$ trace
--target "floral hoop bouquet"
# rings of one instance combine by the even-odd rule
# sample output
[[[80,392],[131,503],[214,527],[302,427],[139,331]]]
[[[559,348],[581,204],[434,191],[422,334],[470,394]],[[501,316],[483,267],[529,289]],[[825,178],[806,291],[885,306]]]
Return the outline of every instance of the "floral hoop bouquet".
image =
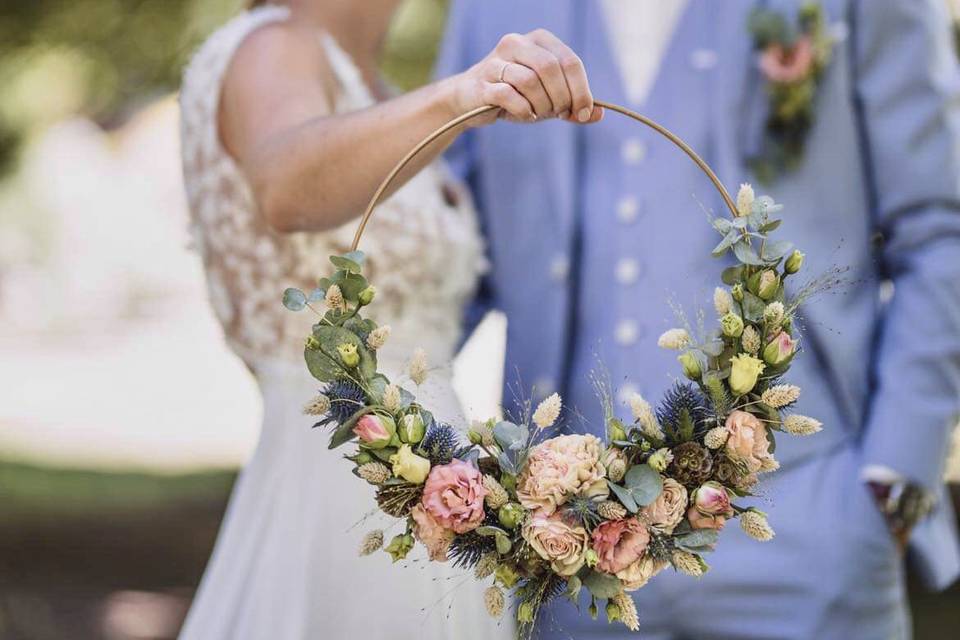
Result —
[[[798,305],[814,291],[810,285],[789,298],[784,285],[802,267],[803,255],[788,243],[767,238],[781,223],[772,217],[780,208],[768,198],[755,198],[750,186],[742,186],[735,203],[721,188],[715,176],[691,150],[660,126],[615,105],[599,104],[651,125],[683,148],[720,187],[733,216],[711,221],[722,238],[713,255],[733,252],[739,263],[724,270],[713,300],[719,327],[696,338],[689,327],[669,330],[658,339],[661,347],[677,350],[687,383],[678,383],[655,408],[638,395],[631,398],[632,423],[616,418],[609,392],[599,385],[605,412],[605,438],[577,434],[549,435],[561,417],[562,399],[554,393],[519,421],[491,420],[462,432],[435,419],[414,394],[377,370],[377,352],[389,337],[389,329],[363,317],[362,310],[375,299],[375,290],[363,276],[364,255],[358,251],[330,258],[337,271],[310,294],[288,288],[283,303],[295,311],[322,300],[327,306],[306,342],[305,357],[309,371],[326,386],[305,409],[332,430],[330,448],[349,445],[354,474],[376,487],[376,503],[383,512],[405,521],[405,531],[386,542],[382,531],[368,532],[360,546],[361,556],[383,549],[397,562],[421,543],[432,561],[450,561],[489,583],[484,602],[490,615],[502,616],[508,594],[515,600],[519,635],[529,634],[544,603],[564,595],[576,603],[583,588],[591,594],[590,614],[596,618],[602,603],[607,617],[637,631],[638,615],[630,594],[667,567],[695,577],[709,569],[702,555],[714,548],[720,530],[734,517],[749,536],[764,542],[775,535],[763,512],[744,505],[761,474],[776,470],[774,432],[808,436],[822,427],[815,419],[788,412],[801,390],[782,381],[798,349],[793,319]],[[416,352],[407,371],[414,385],[423,384],[428,372],[424,353]],[[355,239],[354,250],[372,209],[395,174],[430,138],[400,163],[372,200]],[[435,132],[438,136],[478,110]]]

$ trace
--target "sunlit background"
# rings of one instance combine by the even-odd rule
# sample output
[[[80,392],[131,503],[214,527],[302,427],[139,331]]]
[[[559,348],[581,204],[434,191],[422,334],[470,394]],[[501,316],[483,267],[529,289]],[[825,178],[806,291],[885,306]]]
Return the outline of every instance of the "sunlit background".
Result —
[[[234,474],[254,445],[261,413],[255,385],[242,364],[226,349],[206,301],[200,262],[189,246],[178,152],[176,90],[181,66],[207,34],[237,10],[238,0],[4,0],[0,12],[0,437],[0,640],[174,638],[208,555]],[[427,78],[444,17],[445,0],[409,0],[399,14],[384,63],[385,72],[401,88],[416,86]],[[473,389],[470,405],[483,414],[494,408],[500,324],[494,322],[458,365],[459,387]],[[960,623],[943,598],[915,601],[920,637],[941,637],[925,629]]]

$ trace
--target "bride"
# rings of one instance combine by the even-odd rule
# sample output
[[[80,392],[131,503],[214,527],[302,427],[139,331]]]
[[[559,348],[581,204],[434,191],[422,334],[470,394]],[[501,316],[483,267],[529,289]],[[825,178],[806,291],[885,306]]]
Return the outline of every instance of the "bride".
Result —
[[[181,93],[183,166],[196,240],[204,261],[211,301],[230,345],[255,375],[263,395],[264,421],[257,449],[237,482],[216,547],[181,636],[184,640],[334,638],[489,638],[510,636],[511,628],[485,616],[479,589],[449,566],[414,560],[405,569],[390,568],[387,553],[357,559],[357,546],[364,530],[353,528],[371,503],[370,488],[348,476],[340,454],[327,450],[327,435],[310,430],[312,420],[296,409],[318,392],[302,361],[302,339],[310,333],[310,318],[283,310],[279,295],[289,285],[310,289],[315,278],[331,271],[326,256],[347,250],[359,212],[383,176],[421,138],[456,115],[485,104],[498,105],[500,116],[522,123],[557,117],[587,124],[603,116],[593,102],[581,62],[564,44],[546,31],[507,36],[469,71],[395,98],[376,70],[381,43],[398,0],[289,0],[281,4],[257,3],[216,32],[200,49],[186,71]],[[424,346],[434,362],[449,362],[458,340],[461,307],[469,299],[485,263],[469,196],[451,182],[441,163],[425,158],[381,207],[365,238],[369,274],[380,290],[371,311],[393,324],[393,336],[380,353],[380,369],[398,377],[414,348]],[[441,419],[456,421],[459,410],[447,376],[440,370],[418,393]]]

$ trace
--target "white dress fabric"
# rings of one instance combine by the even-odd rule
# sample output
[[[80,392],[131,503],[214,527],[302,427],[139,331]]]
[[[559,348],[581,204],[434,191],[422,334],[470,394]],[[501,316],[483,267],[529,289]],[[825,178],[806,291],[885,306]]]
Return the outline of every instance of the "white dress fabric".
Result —
[[[185,72],[181,96],[183,165],[196,242],[205,264],[211,301],[230,345],[255,374],[263,395],[263,425],[258,447],[237,481],[218,541],[180,638],[187,640],[392,638],[396,640],[512,637],[512,627],[489,618],[484,611],[481,588],[470,575],[445,564],[427,563],[422,548],[396,567],[385,552],[358,559],[359,542],[366,531],[385,527],[387,538],[404,531],[402,522],[373,513],[373,489],[350,473],[350,463],[342,459],[343,451],[327,450],[327,433],[309,428],[314,420],[300,411],[319,389],[302,360],[302,346],[313,321],[312,312],[287,312],[279,300],[288,285],[311,290],[316,278],[332,272],[327,256],[348,251],[356,223],[328,233],[275,234],[257,214],[249,185],[218,139],[217,110],[223,76],[237,47],[255,28],[289,17],[286,8],[266,7],[241,14],[214,34],[200,49]],[[428,167],[379,207],[360,246],[368,252],[367,273],[379,292],[370,312],[376,320],[392,325],[394,335],[380,353],[380,369],[403,384],[405,365],[415,347],[425,347],[432,363],[449,363],[458,339],[460,311],[473,292],[484,265],[474,209],[462,189],[456,206],[443,197],[448,178],[439,162]],[[342,113],[370,106],[374,101],[352,60],[327,34],[319,34],[339,86],[334,112]],[[417,394],[438,417],[459,424],[459,408],[450,383],[449,366],[434,369]]]

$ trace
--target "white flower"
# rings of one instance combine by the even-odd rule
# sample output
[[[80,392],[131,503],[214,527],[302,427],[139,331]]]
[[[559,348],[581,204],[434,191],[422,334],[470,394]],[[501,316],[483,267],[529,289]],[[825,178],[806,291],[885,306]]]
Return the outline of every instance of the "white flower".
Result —
[[[744,183],[740,185],[737,197],[737,214],[742,217],[750,215],[755,198],[755,194],[751,185],[747,183]]]
[[[704,443],[707,447],[707,448],[715,450],[721,448],[726,443],[729,433],[725,427],[714,427],[707,432],[704,439]]]
[[[409,365],[408,374],[413,382],[419,386],[426,380],[428,368],[427,361],[427,356],[424,349],[420,348],[415,350]]]
[[[393,413],[397,412],[399,410],[401,403],[401,394],[399,388],[393,384],[389,384],[385,389],[383,397],[383,403],[385,408],[389,411]]]
[[[804,436],[813,434],[819,432],[822,428],[822,423],[814,418],[797,414],[787,416],[783,423],[783,427],[785,431],[791,434]]]
[[[630,396],[629,402],[632,415],[645,434],[656,439],[660,439],[664,436],[651,406],[640,394],[635,393]]]
[[[690,345],[691,339],[687,331],[681,328],[674,328],[668,330],[661,335],[658,340],[658,346],[665,349],[674,350],[681,350]]]
[[[761,401],[771,407],[777,409],[788,405],[796,401],[799,397],[801,390],[799,386],[783,384],[771,387],[764,391],[761,397]]]
[[[558,393],[554,393],[542,401],[541,401],[534,413],[532,418],[534,423],[541,429],[547,428],[553,425],[559,417],[562,406],[562,400]]]
[[[383,347],[391,333],[391,327],[388,325],[383,325],[373,330],[367,337],[367,346],[373,350],[377,350]]]
[[[721,317],[731,312],[733,301],[730,293],[725,287],[717,287],[714,292],[714,304],[717,315]]]
[[[783,321],[785,313],[785,308],[782,302],[776,301],[770,303],[765,307],[763,312],[764,320],[769,324],[775,326],[779,326]]]

